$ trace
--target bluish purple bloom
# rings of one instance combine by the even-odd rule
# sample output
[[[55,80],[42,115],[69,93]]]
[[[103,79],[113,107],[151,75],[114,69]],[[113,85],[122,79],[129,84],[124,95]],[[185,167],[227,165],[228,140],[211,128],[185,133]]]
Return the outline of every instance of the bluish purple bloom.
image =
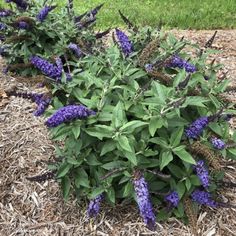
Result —
[[[169,67],[184,69],[183,68],[187,71],[186,72],[192,73],[196,71],[196,67],[180,57],[176,55],[172,57],[171,62],[166,66]]]
[[[201,161],[198,161],[196,165],[194,165],[194,170],[195,168],[196,173],[200,180],[204,188],[210,187],[209,186],[209,174],[207,169],[206,168],[205,164],[203,160],[199,160]]]
[[[0,17],[6,17],[10,16],[13,12],[11,10],[5,9],[1,9],[0,12]]]
[[[61,62],[60,64],[59,61],[61,59],[56,59],[57,65],[55,65],[42,58],[38,56],[32,56],[30,60],[33,65],[38,69],[42,71],[45,75],[51,78],[58,80],[60,80],[62,75],[62,71]],[[58,66],[59,64],[61,65],[59,66]]]
[[[172,207],[177,207],[179,202],[179,197],[177,192],[175,191],[173,191],[173,192],[166,196],[165,199],[171,206]]]
[[[145,180],[143,176],[142,176],[138,179],[134,179],[133,182],[136,195],[137,201],[139,207],[140,213],[145,223],[149,229],[154,230],[155,228],[155,217],[150,199],[147,182]]]
[[[23,29],[28,29],[29,28],[29,24],[27,22],[21,21],[18,23],[18,28]]]
[[[100,208],[101,201],[103,200],[103,194],[101,194],[99,195],[92,200],[90,201],[87,211],[87,215],[90,217],[96,217],[99,212]]]
[[[216,149],[220,150],[224,149],[226,145],[224,141],[215,137],[211,139],[212,146]]]
[[[197,189],[197,190],[194,191],[191,195],[191,196],[193,200],[194,201],[201,205],[206,205],[212,207],[216,207],[218,206],[217,202],[215,202],[212,198],[210,193],[205,191],[202,191]]]
[[[28,5],[26,1],[22,0],[5,0],[6,3],[11,3],[12,2],[16,4],[17,6],[18,7],[24,10],[26,10],[26,9]]]
[[[70,43],[68,46],[68,48],[77,56],[75,57],[79,57],[78,58],[82,56],[83,53],[82,52],[78,45],[73,43]]]
[[[188,138],[196,139],[202,132],[205,127],[209,124],[209,120],[208,117],[200,117],[191,124],[185,129],[185,133]]]
[[[46,7],[42,8],[36,17],[38,21],[43,22],[49,13],[51,11],[56,7],[54,6],[44,6]]]
[[[0,22],[0,29],[1,31],[6,29],[7,28],[6,24]]]
[[[125,33],[118,29],[116,29],[116,34],[118,41],[119,44],[122,50],[122,51],[126,57],[130,55],[133,51],[133,46],[127,35]]]
[[[37,102],[38,106],[35,112],[34,113],[35,116],[41,116],[45,111],[47,109],[51,102],[51,98],[47,98],[43,97]]]
[[[97,113],[93,111],[82,105],[68,105],[57,110],[45,123],[49,128],[55,127],[63,123],[72,121],[76,119],[82,119],[86,118],[91,115],[95,115]]]
[[[147,64],[145,65],[145,69],[148,73],[152,71],[153,71],[153,65],[151,64]]]

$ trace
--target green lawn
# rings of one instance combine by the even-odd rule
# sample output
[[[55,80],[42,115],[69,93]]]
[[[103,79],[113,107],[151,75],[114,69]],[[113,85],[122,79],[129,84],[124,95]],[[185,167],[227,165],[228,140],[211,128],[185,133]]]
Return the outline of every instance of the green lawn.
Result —
[[[102,0],[74,0],[75,9],[78,14],[83,12],[99,4],[105,2],[104,6],[98,15],[98,28],[112,27],[123,24],[118,14],[118,8],[133,21],[140,25],[149,25],[156,26],[161,19],[167,28],[196,29],[203,29],[236,28],[236,0],[145,0],[112,0],[108,1]],[[62,5],[65,1],[58,0],[58,5]]]

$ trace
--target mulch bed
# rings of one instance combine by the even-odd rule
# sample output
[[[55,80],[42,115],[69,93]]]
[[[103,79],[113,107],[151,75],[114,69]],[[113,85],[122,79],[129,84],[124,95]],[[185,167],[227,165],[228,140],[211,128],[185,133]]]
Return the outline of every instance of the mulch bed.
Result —
[[[29,101],[19,98],[11,97],[0,100],[0,235],[3,236],[27,235],[31,236],[76,235],[112,235],[116,236],[121,235],[152,235],[167,236],[171,235],[180,236],[191,236],[191,229],[174,218],[163,224],[158,223],[156,232],[152,232],[146,229],[139,216],[138,211],[135,205],[117,206],[113,208],[109,206],[103,206],[100,215],[94,220],[89,220],[86,215],[86,208],[84,203],[78,204],[73,196],[66,203],[62,198],[60,186],[55,181],[47,181],[43,183],[30,182],[26,177],[46,172],[47,166],[47,161],[54,159],[54,150],[53,143],[50,141],[48,132],[44,124],[43,118],[37,118],[33,116],[34,107]],[[209,208],[203,208],[198,218],[198,234],[204,236],[210,236],[215,235],[224,236],[236,235],[236,209],[219,209],[209,210]],[[216,40],[213,46],[220,50],[220,54],[216,56],[216,60],[224,64],[232,83],[234,83],[236,74],[236,30],[220,30],[217,35]],[[40,92],[33,83],[0,74],[0,88],[4,89],[8,88],[15,83],[20,90]],[[172,30],[176,35],[181,36],[203,45],[210,38],[214,31],[182,31]],[[235,166],[229,161],[221,163],[227,170],[226,178],[232,182],[236,181],[236,177]],[[226,189],[221,191],[224,195],[223,200],[236,205],[236,196],[235,189]],[[0,64],[4,64],[1,59]]]

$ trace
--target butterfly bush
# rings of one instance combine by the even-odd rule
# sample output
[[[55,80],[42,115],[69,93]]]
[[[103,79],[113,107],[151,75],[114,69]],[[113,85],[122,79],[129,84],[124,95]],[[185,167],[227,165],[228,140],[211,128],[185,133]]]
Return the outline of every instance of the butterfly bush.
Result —
[[[100,209],[100,205],[103,199],[103,195],[101,194],[99,195],[92,200],[90,202],[87,210],[87,214],[89,217],[93,217],[97,216],[97,213],[98,215]]]
[[[144,178],[145,177],[141,177],[138,179],[134,179],[133,181],[135,193],[136,193],[137,201],[139,207],[140,213],[144,221],[148,228],[153,229],[151,230],[155,229],[155,217],[152,205],[149,194],[147,183]]]
[[[129,56],[132,52],[133,51],[132,47],[133,47],[131,42],[128,37],[125,33],[118,29],[116,29],[116,34],[118,41],[119,44],[125,56]]]
[[[188,138],[194,139],[198,138],[201,133],[202,133],[204,129],[209,123],[209,118],[207,117],[201,117],[197,119],[185,129],[185,133]]]
[[[46,6],[42,8],[36,17],[38,21],[43,22],[46,18],[50,11],[51,11],[56,7],[52,6]]]
[[[30,62],[38,69],[41,71],[47,76],[54,79],[60,79],[62,74],[62,67],[60,62],[60,59],[57,59],[57,65],[55,65],[42,58],[38,56],[34,56],[30,58]]]
[[[215,137],[211,139],[212,146],[216,149],[220,150],[224,149],[226,145],[224,141]]]
[[[171,35],[150,27],[137,27],[123,14],[119,12],[128,27],[125,31],[116,28],[112,35],[112,40],[107,40],[105,44],[100,38],[108,34],[109,29],[100,34],[92,29],[102,4],[78,16],[74,16],[73,3],[69,0],[70,9],[57,7],[57,14],[48,15],[51,10],[40,1],[36,6],[27,5],[27,11],[17,6],[9,17],[1,17],[0,33],[4,38],[3,46],[6,66],[11,72],[13,66],[17,64],[19,73],[32,75],[41,74],[50,94],[24,95],[36,104],[35,117],[44,114],[46,127],[50,129],[50,137],[55,141],[57,161],[53,166],[57,179],[62,186],[64,199],[69,199],[69,193],[76,194],[78,200],[89,199],[87,213],[89,217],[98,217],[102,201],[115,207],[120,203],[129,205],[135,202],[144,223],[149,229],[155,231],[157,221],[165,220],[169,217],[186,218],[187,214],[184,210],[185,198],[190,199],[195,206],[204,205],[212,207],[220,207],[224,205],[216,201],[219,188],[224,180],[225,167],[222,165],[224,158],[236,160],[235,149],[236,135],[233,129],[229,134],[229,119],[235,116],[234,104],[221,98],[227,87],[227,80],[216,80],[221,65],[209,65],[208,58],[210,51],[208,46],[202,50],[184,39],[180,40]],[[30,27],[24,31],[12,26],[21,21],[28,23]],[[10,54],[13,47],[15,54]],[[203,77],[208,76],[208,81]],[[20,5],[20,1],[14,1]]]
[[[177,207],[180,199],[179,198],[178,193],[175,191],[172,192],[165,197],[165,200],[169,203],[171,207]]]
[[[49,127],[55,127],[63,123],[73,121],[71,120],[78,119],[84,119],[91,115],[95,115],[97,113],[93,111],[82,105],[68,105],[68,106],[61,108],[54,113],[46,122],[45,124]]]
[[[202,184],[202,186],[206,188],[209,187],[209,174],[207,169],[206,168],[205,164],[203,160],[199,160],[195,166],[194,167],[195,170],[197,175],[199,178]]]
[[[199,190],[198,189],[194,191],[191,195],[191,196],[193,200],[194,201],[201,205],[204,205],[209,206],[214,208],[217,207],[217,202],[215,202],[212,198],[210,193],[205,191]]]

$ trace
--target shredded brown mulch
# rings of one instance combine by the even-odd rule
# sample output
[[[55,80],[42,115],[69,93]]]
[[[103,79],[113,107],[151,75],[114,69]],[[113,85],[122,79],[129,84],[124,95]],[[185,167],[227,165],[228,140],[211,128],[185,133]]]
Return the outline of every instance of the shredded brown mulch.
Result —
[[[128,205],[115,207],[103,206],[101,213],[96,220],[89,220],[86,215],[86,204],[82,203],[79,205],[73,196],[66,203],[62,198],[60,187],[55,181],[47,181],[44,183],[29,182],[26,177],[46,172],[47,166],[47,161],[54,159],[54,148],[47,130],[43,124],[43,118],[35,118],[32,113],[35,108],[29,101],[13,97],[8,98],[6,97],[0,100],[0,236],[9,236],[22,235],[26,236],[61,235],[70,236],[81,235],[99,235],[103,236],[107,235],[111,236],[152,235],[166,236],[170,235],[179,236],[191,236],[191,229],[172,217],[167,223],[157,223],[157,232],[152,232],[146,229],[139,216],[136,207]],[[203,208],[198,218],[198,234],[204,236],[211,236],[213,235],[224,236],[236,235],[236,209],[223,208],[211,210],[207,208]],[[213,45],[216,48],[220,50],[220,54],[215,57],[217,61],[225,64],[225,69],[233,82],[235,81],[236,69],[236,30],[220,30]],[[182,31],[172,30],[176,35],[181,36],[204,45],[214,32],[212,31]],[[18,88],[25,91],[41,91],[33,85],[24,81],[20,82],[14,78],[0,74],[0,88],[6,89],[17,83]],[[226,189],[221,191],[224,195],[223,200],[232,204],[236,205],[236,200],[235,189]],[[230,162],[223,162],[227,172],[227,179],[235,183],[235,166]]]

